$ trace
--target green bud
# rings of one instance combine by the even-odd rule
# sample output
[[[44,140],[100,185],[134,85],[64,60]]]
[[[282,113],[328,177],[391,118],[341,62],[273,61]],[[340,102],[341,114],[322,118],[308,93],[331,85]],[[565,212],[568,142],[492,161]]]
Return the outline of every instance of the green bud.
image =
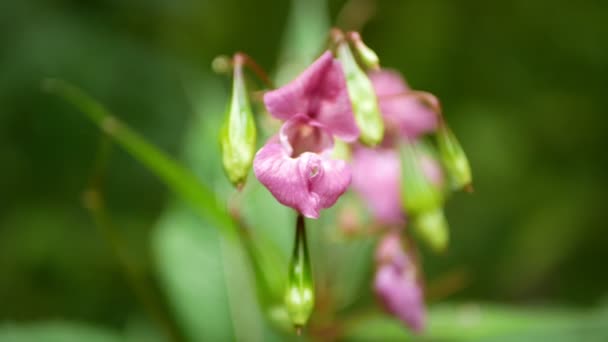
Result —
[[[288,284],[285,296],[285,304],[291,321],[298,330],[306,324],[313,310],[315,298],[313,280],[311,267],[308,252],[304,219],[303,215],[298,215],[296,227],[296,233],[293,254],[290,262],[288,276]]]
[[[360,60],[364,66],[370,69],[380,69],[380,62],[377,54],[364,43],[360,36],[358,32],[349,32],[349,40],[352,42]]]
[[[449,231],[447,222],[442,208],[438,206],[435,208],[417,215],[413,217],[413,224],[417,234],[434,250],[437,252],[443,252],[447,248],[449,240]]]
[[[400,146],[401,161],[402,169],[401,195],[405,211],[409,214],[416,215],[430,211],[442,205],[443,201],[443,195],[441,187],[434,184],[424,172],[421,164],[422,150],[423,148],[420,142],[408,142]]]
[[[360,141],[367,146],[374,146],[378,144],[383,140],[384,132],[384,125],[382,116],[378,105],[378,101],[372,84],[370,80],[363,70],[358,65],[353,55],[347,42],[341,41],[337,48],[337,54],[345,74],[348,92],[351,101],[356,122],[361,132]]]
[[[471,185],[472,181],[472,176],[470,166],[466,155],[456,137],[445,123],[441,122],[436,134],[440,156],[444,165],[448,172],[453,189],[458,190],[464,188],[468,190],[472,189]]]
[[[332,155],[332,159],[338,159],[347,161],[351,159],[351,149],[350,145],[343,141],[335,137],[334,141],[334,145]]]
[[[223,167],[229,179],[235,186],[239,187],[244,184],[252,164],[255,152],[256,140],[256,128],[253,114],[249,101],[243,73],[243,61],[238,53],[234,59],[234,72],[232,92],[225,119],[220,132],[220,142],[222,154]]]

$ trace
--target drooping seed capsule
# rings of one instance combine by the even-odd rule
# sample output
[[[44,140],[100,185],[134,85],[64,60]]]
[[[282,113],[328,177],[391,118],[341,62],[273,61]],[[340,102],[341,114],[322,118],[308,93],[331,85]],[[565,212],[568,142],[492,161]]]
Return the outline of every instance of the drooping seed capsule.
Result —
[[[443,204],[443,195],[441,187],[433,182],[430,176],[425,173],[425,169],[422,164],[425,157],[421,152],[422,148],[419,142],[410,141],[400,145],[400,152],[402,169],[401,186],[401,196],[405,211],[410,215],[416,215],[431,211]]]
[[[441,121],[436,134],[440,156],[444,165],[448,172],[451,184],[454,190],[466,189],[468,191],[472,191],[472,176],[469,163],[465,153],[457,139],[445,122]]]
[[[413,217],[413,225],[417,233],[431,248],[437,252],[443,252],[447,248],[449,241],[449,228],[442,207],[437,207],[426,212],[420,213]]]
[[[349,32],[348,35],[349,40],[353,43],[354,48],[357,53],[360,60],[367,68],[376,70],[380,68],[380,62],[378,57],[376,53],[364,43],[360,36],[359,32]]]
[[[375,146],[383,140],[384,134],[384,125],[377,98],[372,83],[366,74],[358,65],[347,42],[342,39],[337,46],[337,56],[341,63],[346,79],[347,87],[352,106],[355,119],[360,130],[360,141],[367,146]]]
[[[253,114],[249,101],[243,73],[244,56],[237,53],[234,58],[233,77],[233,84],[231,98],[227,110],[226,116],[220,132],[220,141],[223,166],[227,176],[233,185],[240,187],[244,184],[252,164],[255,153],[256,137],[256,128]]]
[[[309,258],[304,218],[302,215],[298,215],[296,226],[296,231],[293,254],[290,262],[288,274],[288,284],[285,296],[285,303],[289,316],[297,331],[299,331],[307,322],[313,310],[315,297],[313,280],[311,267]]]

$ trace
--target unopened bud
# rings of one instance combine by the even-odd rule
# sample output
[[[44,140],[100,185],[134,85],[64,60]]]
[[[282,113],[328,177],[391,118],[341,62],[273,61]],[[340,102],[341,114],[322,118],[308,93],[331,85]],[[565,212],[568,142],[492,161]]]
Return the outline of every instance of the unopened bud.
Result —
[[[417,215],[434,209],[441,206],[443,201],[443,196],[441,187],[433,182],[432,175],[425,174],[425,169],[423,165],[424,156],[421,151],[422,149],[419,142],[409,142],[401,145],[402,178],[401,185],[401,195],[404,208],[408,214]]]
[[[364,43],[360,36],[360,34],[356,32],[349,32],[348,37],[351,42],[352,42],[360,60],[364,65],[366,67],[370,69],[380,69],[380,62],[378,57],[376,53]]]
[[[226,115],[220,134],[220,142],[222,153],[222,158],[224,169],[229,179],[234,185],[239,187],[243,185],[251,168],[255,152],[256,138],[256,128],[253,114],[249,101],[243,73],[243,63],[242,56],[236,54],[234,60],[234,71],[232,92]]]
[[[212,69],[215,73],[222,74],[228,74],[231,69],[232,65],[231,61],[229,57],[224,55],[221,55],[214,58],[211,65]]]
[[[378,105],[378,101],[372,83],[366,74],[358,65],[346,41],[341,41],[337,48],[337,55],[342,65],[346,79],[347,87],[349,95],[352,105],[355,119],[360,130],[360,141],[364,144],[370,146],[375,146],[383,140],[384,134],[384,125],[382,116]]]
[[[288,284],[285,296],[285,304],[290,318],[296,330],[301,329],[307,322],[313,310],[315,301],[313,280],[307,245],[304,218],[302,215],[298,215],[296,227],[296,233],[293,254],[289,265]]]
[[[449,233],[448,224],[443,211],[442,207],[437,207],[433,209],[416,215],[413,219],[413,224],[417,233],[431,248],[437,252],[443,252],[447,248],[449,241]]]
[[[466,189],[471,189],[472,177],[470,166],[465,153],[457,139],[445,122],[441,122],[436,133],[439,151],[443,163],[448,172],[452,186],[455,190]]]

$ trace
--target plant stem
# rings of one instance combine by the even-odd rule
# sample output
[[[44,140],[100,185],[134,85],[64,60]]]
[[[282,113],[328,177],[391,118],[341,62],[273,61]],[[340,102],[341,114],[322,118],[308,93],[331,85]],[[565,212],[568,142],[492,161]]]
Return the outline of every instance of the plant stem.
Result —
[[[105,133],[102,137],[93,173],[88,188],[84,193],[84,206],[88,210],[94,221],[97,228],[110,246],[114,255],[119,263],[123,271],[129,285],[151,320],[157,323],[170,341],[179,341],[183,340],[169,314],[163,308],[159,300],[157,300],[155,291],[147,285],[144,275],[138,270],[132,257],[128,252],[128,246],[117,228],[112,222],[107,212],[103,198],[102,189],[104,170],[110,154],[111,148],[111,142]]]

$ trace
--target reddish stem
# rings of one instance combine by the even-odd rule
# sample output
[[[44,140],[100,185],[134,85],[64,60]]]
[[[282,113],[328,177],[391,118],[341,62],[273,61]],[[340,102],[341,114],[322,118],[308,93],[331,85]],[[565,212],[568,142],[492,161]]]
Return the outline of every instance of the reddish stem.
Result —
[[[258,78],[269,88],[274,89],[274,86],[268,75],[265,71],[260,65],[256,63],[254,59],[242,52],[236,52],[233,58],[233,62],[235,66],[245,66],[255,73]]]

